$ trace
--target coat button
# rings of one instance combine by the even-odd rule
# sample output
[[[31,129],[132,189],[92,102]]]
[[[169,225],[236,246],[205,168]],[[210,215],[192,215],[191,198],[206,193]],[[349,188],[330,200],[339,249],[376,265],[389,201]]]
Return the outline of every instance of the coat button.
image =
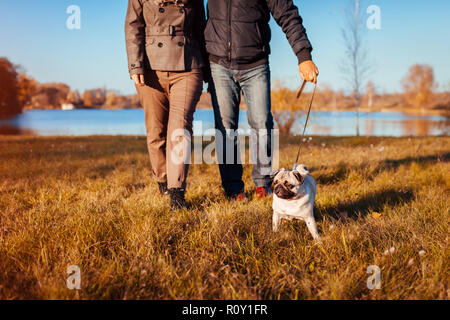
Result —
[[[163,47],[163,43],[159,42],[158,45],[158,47],[161,47],[159,48]]]
[[[182,42],[178,42],[178,46],[180,46],[180,47],[184,45],[184,43]]]
[[[159,12],[162,13],[166,12],[165,11],[165,9],[163,8],[159,8]]]

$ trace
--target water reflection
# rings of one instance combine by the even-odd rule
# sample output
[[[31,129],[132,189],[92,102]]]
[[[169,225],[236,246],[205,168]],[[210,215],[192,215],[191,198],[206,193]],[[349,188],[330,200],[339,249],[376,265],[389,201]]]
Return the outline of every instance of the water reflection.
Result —
[[[365,135],[369,136],[373,136],[374,134],[375,121],[372,119],[365,119],[365,125],[366,129],[365,131]]]
[[[430,124],[419,120],[405,120],[403,123],[403,134],[406,135],[413,135],[424,136],[429,134],[431,127],[430,129]]]
[[[316,124],[317,125],[313,125],[311,131],[313,136],[314,135],[331,135],[332,130],[331,126],[322,125]]]
[[[120,135],[145,135],[144,113],[142,109],[108,110],[101,109],[87,110],[78,109],[73,111],[51,110],[30,110],[8,121],[0,121],[0,135]],[[441,116],[415,116],[399,113],[361,113],[360,120],[360,135],[375,136],[413,136],[448,135],[450,127],[450,118]],[[355,135],[356,128],[355,112],[337,111],[327,112],[317,111],[312,113],[306,134],[321,135],[348,136]],[[207,129],[214,129],[214,120],[213,111],[209,109],[198,109],[194,116],[194,135],[203,135]],[[245,131],[249,129],[246,112],[241,110],[239,127]],[[293,132],[301,133],[304,123],[304,117],[294,123]]]

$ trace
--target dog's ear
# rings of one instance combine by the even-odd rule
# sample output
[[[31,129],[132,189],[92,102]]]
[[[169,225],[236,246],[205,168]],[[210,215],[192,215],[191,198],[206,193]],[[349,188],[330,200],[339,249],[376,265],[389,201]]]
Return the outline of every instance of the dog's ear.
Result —
[[[273,170],[270,174],[270,178],[273,179],[280,171],[278,168],[277,170]]]
[[[300,183],[304,182],[303,181],[303,178],[299,172],[297,171],[293,171],[293,174],[295,177],[299,182]]]

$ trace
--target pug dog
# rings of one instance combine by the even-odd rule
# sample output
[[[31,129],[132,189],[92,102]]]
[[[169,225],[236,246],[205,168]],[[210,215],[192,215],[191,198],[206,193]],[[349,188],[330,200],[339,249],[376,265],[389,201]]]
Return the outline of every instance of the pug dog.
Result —
[[[273,198],[273,232],[277,231],[282,219],[292,220],[293,219],[299,219],[305,221],[309,231],[315,240],[319,240],[319,236],[313,212],[316,192],[316,183],[314,179],[309,173],[308,168],[304,165],[300,165],[294,170],[290,171],[283,168],[272,172],[271,175],[274,181]]]

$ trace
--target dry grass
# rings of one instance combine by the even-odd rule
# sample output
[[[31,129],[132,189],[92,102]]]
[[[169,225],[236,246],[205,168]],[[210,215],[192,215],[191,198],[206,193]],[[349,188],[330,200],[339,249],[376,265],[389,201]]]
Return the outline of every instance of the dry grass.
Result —
[[[167,199],[157,195],[157,188],[150,176],[145,140],[140,137],[94,137],[60,138],[0,137],[0,299],[42,299],[284,299],[449,299],[449,238],[450,138],[313,138],[305,147],[303,160],[310,168],[318,183],[318,194],[315,212],[323,243],[314,243],[303,222],[284,222],[278,235],[271,232],[271,200],[252,200],[244,205],[224,200],[219,184],[218,170],[215,165],[195,165],[190,172],[187,198],[192,209],[171,214]],[[82,289],[78,291],[66,289],[66,270],[69,265],[80,265],[82,273]],[[381,269],[381,289],[370,291],[366,285],[368,265],[378,265]],[[295,154],[294,139],[282,141],[280,166],[291,167]],[[249,166],[244,172],[248,190],[252,189]],[[395,247],[394,254],[384,255],[384,250]],[[375,219],[373,211],[382,215]]]

